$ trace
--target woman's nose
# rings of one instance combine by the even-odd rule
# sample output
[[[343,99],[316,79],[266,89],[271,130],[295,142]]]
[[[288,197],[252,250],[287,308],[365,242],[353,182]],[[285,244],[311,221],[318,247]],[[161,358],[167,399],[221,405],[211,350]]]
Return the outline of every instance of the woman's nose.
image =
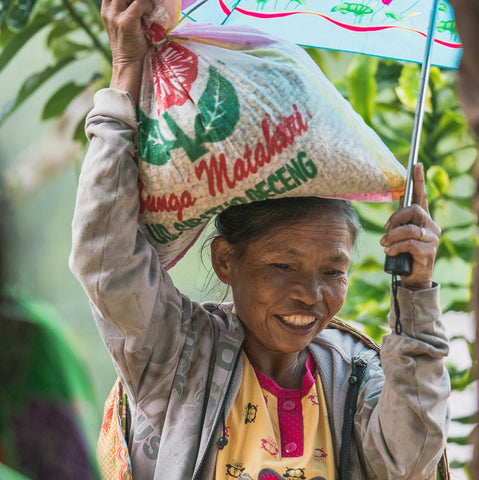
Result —
[[[312,305],[317,303],[322,300],[323,296],[322,293],[322,289],[320,281],[316,278],[303,278],[302,280],[296,283],[293,287],[291,291],[291,297],[296,300],[299,300],[303,303],[307,305]]]

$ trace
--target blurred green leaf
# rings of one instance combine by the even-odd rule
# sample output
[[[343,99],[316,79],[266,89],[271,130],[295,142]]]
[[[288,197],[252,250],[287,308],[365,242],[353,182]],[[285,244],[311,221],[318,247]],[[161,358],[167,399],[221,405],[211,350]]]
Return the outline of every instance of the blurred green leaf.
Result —
[[[451,179],[450,186],[450,192],[449,190],[450,197],[457,200],[462,199],[466,199],[469,201],[473,196],[476,190],[477,186],[477,182],[471,175],[467,174],[461,174],[463,175],[458,175]]]
[[[32,480],[28,477],[23,475],[15,470],[14,470],[0,462],[0,478],[3,480]]]
[[[453,469],[462,469],[466,466],[466,462],[457,460],[450,460],[450,468]]]
[[[74,41],[67,37],[58,38],[52,45],[51,51],[55,59],[58,60],[65,57],[72,56],[79,56],[82,52],[86,52],[91,51],[91,46],[81,43]]]
[[[414,64],[408,64],[403,67],[399,80],[399,83],[395,90],[402,104],[412,110],[416,109],[419,88],[420,72],[420,68]],[[430,111],[431,107],[430,100],[430,91],[428,91],[426,95],[426,100],[425,105],[426,111]]]
[[[358,214],[362,227],[366,230],[373,232],[384,234],[384,223],[380,224],[376,223],[376,221],[361,214]]]
[[[445,155],[442,164],[450,173],[454,175],[467,172],[471,170],[475,162],[477,153],[477,149],[472,145],[465,145]]]
[[[35,4],[36,0],[16,0],[10,1],[8,0],[0,5],[6,7],[1,9],[2,15],[0,18],[1,23],[5,23],[10,31],[19,31],[24,28],[28,21],[31,13]]]
[[[455,443],[453,444],[464,446],[471,442],[469,442],[469,440],[468,436],[463,436],[465,437],[448,437],[448,442],[451,443]],[[465,466],[464,465],[464,463],[460,462],[458,462],[458,466],[461,467]],[[453,464],[454,463],[451,463],[451,467]],[[456,468],[458,467],[454,467],[452,468]]]
[[[458,369],[454,366],[448,365],[448,369],[451,381],[451,389],[458,391],[462,391],[469,387],[474,379],[471,368],[462,369]]]
[[[347,75],[349,92],[349,100],[356,112],[360,114],[367,124],[372,125],[372,119],[375,105],[377,89],[375,76],[378,65],[378,59],[375,57],[362,55],[358,55],[351,64]]]
[[[454,286],[441,286],[441,293],[440,297],[441,307],[443,311],[469,312],[471,308],[470,286],[464,286],[460,287]],[[435,275],[434,277],[440,284],[441,282],[439,276]]]
[[[12,0],[0,0],[0,25],[2,25],[7,17],[9,11],[12,4]]]
[[[465,126],[466,128],[464,116],[457,112],[447,110],[443,113],[440,118],[439,122],[435,126],[431,136],[432,141],[437,141],[441,139],[444,135],[452,136],[456,135],[461,132],[465,132]]]
[[[61,37],[70,33],[75,30],[76,25],[72,24],[68,19],[64,19],[56,23],[50,31],[46,39],[46,45],[48,49],[51,49],[53,44],[57,38]]]
[[[75,129],[75,131],[73,137],[74,140],[84,144],[88,141],[87,140],[85,133],[85,126],[86,114],[78,123]]]
[[[329,70],[328,62],[326,60],[324,51],[320,49],[307,47],[309,48],[305,48],[305,49],[310,56],[323,72],[324,74],[328,76]]]
[[[45,105],[42,114],[42,120],[47,120],[51,118],[56,117],[62,114],[66,108],[75,97],[86,88],[86,85],[80,85],[70,82],[64,85],[51,96]]]
[[[465,229],[454,229],[449,232],[449,234],[445,233],[441,236],[437,254],[438,258],[450,258],[455,256],[461,259],[465,262],[470,263],[472,258],[474,258],[475,252],[478,246],[478,242],[474,233],[469,234],[465,237],[457,236],[455,235],[458,230],[467,230]]]
[[[447,79],[445,73],[444,75],[444,71],[439,68],[435,66],[431,66],[430,71],[430,79],[431,81],[437,89],[441,90],[445,87],[447,86]]]
[[[0,111],[0,125],[28,98],[42,85],[49,79],[59,71],[63,69],[67,65],[73,61],[76,57],[68,57],[63,59],[53,66],[49,66],[42,71],[33,74],[25,80],[16,97],[5,104]]]
[[[378,94],[385,90],[389,89],[393,89],[397,84],[397,80],[401,73],[403,66],[401,63],[390,59],[381,58],[379,61],[378,67],[376,71],[376,80],[378,88]]]
[[[472,205],[465,206],[458,201],[451,201],[441,197],[433,204],[433,217],[440,226],[444,232],[452,228],[462,228],[476,224],[476,218],[471,209]]]
[[[435,265],[435,274],[442,278],[441,284],[444,286],[459,286],[468,285],[471,273],[471,263],[455,256],[450,258],[439,258]]]
[[[355,271],[354,269],[355,274],[362,276],[366,272],[377,272],[378,268],[381,264],[373,257],[369,256],[356,265]],[[372,282],[375,286],[377,282],[373,281]],[[364,280],[366,284],[368,280]],[[378,291],[382,291],[381,287]]]
[[[467,415],[469,416],[460,417],[456,417],[452,419],[453,421],[461,424],[468,425],[476,424],[477,420],[476,415]]]
[[[432,201],[437,198],[448,194],[450,190],[450,181],[448,173],[445,169],[438,165],[433,165],[428,169],[426,173],[427,185],[427,191],[429,200]]]
[[[40,15],[35,18],[35,20],[19,33],[13,36],[9,36],[9,41],[4,46],[0,54],[0,72],[33,36],[51,22],[51,17],[44,15]]]

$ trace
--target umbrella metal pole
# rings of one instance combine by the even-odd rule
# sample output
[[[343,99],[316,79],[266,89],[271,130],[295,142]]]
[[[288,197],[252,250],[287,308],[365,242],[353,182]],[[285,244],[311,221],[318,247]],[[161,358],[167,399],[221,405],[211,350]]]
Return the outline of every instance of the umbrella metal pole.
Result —
[[[413,128],[410,153],[409,154],[404,201],[404,206],[410,206],[412,201],[412,176],[415,164],[417,163],[425,106],[431,62],[432,50],[434,39],[439,0],[433,0],[432,10],[429,25],[426,42],[424,60],[422,65],[417,104]]]
[[[411,205],[413,184],[412,180],[414,168],[417,162],[420,143],[427,91],[431,62],[432,50],[434,39],[439,0],[433,0],[426,41],[424,59],[422,64],[417,103],[412,133],[411,144],[408,161],[404,199],[403,205],[407,207]],[[385,264],[384,268],[386,272],[398,275],[410,275],[412,267],[412,258],[410,254],[407,253],[394,256],[386,256]]]

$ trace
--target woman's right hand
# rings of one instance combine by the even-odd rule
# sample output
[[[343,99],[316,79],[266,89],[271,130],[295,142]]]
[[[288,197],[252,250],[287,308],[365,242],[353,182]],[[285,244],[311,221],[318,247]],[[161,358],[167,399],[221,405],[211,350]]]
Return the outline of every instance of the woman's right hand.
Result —
[[[138,103],[142,76],[144,58],[149,46],[141,24],[141,16],[150,14],[153,9],[152,0],[103,0],[101,10],[102,18],[109,38],[112,55],[112,78],[109,86],[129,92],[135,103]]]

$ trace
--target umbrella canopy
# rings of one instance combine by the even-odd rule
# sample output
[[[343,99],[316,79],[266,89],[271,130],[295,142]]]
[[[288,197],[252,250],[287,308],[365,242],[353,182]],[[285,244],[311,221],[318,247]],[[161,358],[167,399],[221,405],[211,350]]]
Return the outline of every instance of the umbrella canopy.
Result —
[[[421,63],[424,58],[424,53],[433,0],[358,0],[354,1],[332,0],[207,0],[183,1],[183,6],[196,7],[189,16],[194,21],[217,24],[238,25],[247,25],[301,45],[360,53]],[[457,68],[462,51],[460,40],[455,27],[453,7],[446,1],[439,2],[434,38],[434,45],[431,64],[449,68]]]

